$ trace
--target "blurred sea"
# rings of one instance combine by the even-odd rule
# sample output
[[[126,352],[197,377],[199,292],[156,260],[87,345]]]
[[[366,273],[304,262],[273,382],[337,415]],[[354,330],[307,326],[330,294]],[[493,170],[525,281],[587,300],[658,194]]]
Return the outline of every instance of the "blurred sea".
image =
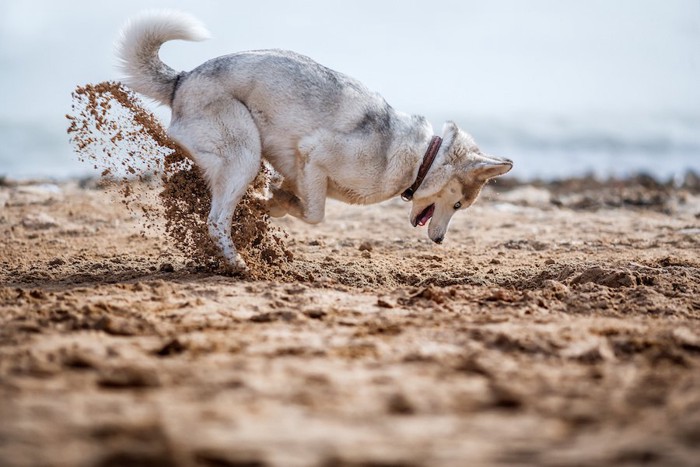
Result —
[[[660,181],[681,177],[690,171],[700,174],[700,117],[680,116],[648,117],[604,117],[592,115],[585,118],[547,118],[531,119],[525,118],[490,122],[478,119],[465,119],[464,126],[471,131],[482,150],[511,158],[516,162],[511,175],[523,180],[541,179],[549,180],[590,175],[603,179],[611,177],[626,178],[641,174],[649,175]]]
[[[454,120],[472,134],[484,152],[511,158],[516,163],[511,175],[522,180],[542,179],[548,180],[588,175],[604,178],[613,177],[624,178],[643,173],[662,181],[682,176],[688,171],[700,172],[700,118],[680,116],[628,119],[591,117],[587,119],[526,118],[497,119],[472,117]],[[54,120],[24,122],[0,120],[0,176],[8,176],[14,179],[39,178],[63,179],[96,175],[100,172],[86,163],[79,162],[60,123]],[[444,119],[432,118],[435,131],[440,132]]]

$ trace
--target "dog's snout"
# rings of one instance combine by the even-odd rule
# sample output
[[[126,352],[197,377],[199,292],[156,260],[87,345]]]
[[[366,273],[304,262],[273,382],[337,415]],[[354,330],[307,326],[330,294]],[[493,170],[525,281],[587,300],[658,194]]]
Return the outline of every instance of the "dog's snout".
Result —
[[[441,237],[435,238],[433,241],[438,244],[442,244],[442,243],[444,239],[444,238],[442,235]]]

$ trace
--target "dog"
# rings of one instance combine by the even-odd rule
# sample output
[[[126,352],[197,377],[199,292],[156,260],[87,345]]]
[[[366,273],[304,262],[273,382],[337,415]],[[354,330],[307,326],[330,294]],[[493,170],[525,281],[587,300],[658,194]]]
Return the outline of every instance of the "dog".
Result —
[[[172,116],[167,134],[187,150],[206,178],[212,201],[208,222],[209,232],[229,266],[236,270],[246,270],[246,265],[237,252],[231,237],[231,224],[235,208],[266,159],[284,181],[271,189],[266,204],[271,216],[280,217],[289,214],[314,225],[324,219],[326,197],[331,197],[351,204],[373,204],[401,195],[404,200],[413,202],[409,220],[414,227],[429,224],[427,236],[436,243],[442,243],[453,214],[472,205],[486,182],[510,171],[512,160],[482,154],[472,137],[450,121],[444,125],[441,137],[434,136],[432,127],[424,117],[406,114],[393,109],[380,95],[369,90],[355,79],[325,67],[305,56],[285,50],[260,50],[236,53],[212,59],[188,72],[178,72],[161,62],[158,53],[162,43],[175,39],[198,41],[209,37],[208,31],[198,20],[185,13],[173,11],[148,11],[127,22],[117,43],[117,53],[125,75],[124,82],[130,88],[171,108]]]

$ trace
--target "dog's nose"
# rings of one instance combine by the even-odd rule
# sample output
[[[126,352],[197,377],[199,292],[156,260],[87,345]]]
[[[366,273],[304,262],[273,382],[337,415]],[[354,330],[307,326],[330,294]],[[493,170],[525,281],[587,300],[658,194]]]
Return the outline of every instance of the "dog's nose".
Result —
[[[494,156],[493,158],[499,163],[505,165],[510,165],[511,167],[513,166],[513,162],[511,159],[499,156],[497,157]]]
[[[444,237],[440,236],[442,237],[439,237],[433,240],[434,242],[438,244],[442,244],[442,243],[444,239]]]

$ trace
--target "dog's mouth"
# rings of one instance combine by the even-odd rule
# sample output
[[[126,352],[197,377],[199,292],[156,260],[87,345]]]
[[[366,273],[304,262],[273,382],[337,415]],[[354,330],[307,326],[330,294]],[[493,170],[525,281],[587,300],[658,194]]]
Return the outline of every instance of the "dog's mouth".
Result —
[[[414,227],[419,226],[423,226],[432,218],[436,205],[432,204],[427,207],[419,214],[413,219],[412,224]]]

